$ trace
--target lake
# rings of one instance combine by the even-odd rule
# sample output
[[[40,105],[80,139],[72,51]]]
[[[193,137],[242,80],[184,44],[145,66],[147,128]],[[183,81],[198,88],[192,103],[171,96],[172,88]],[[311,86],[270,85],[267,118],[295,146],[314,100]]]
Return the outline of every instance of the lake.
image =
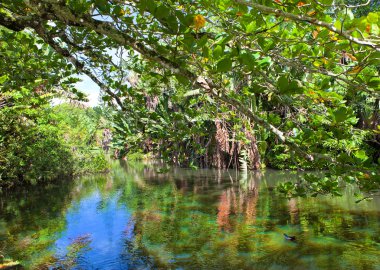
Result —
[[[289,200],[276,192],[276,184],[283,181],[296,180],[300,175],[295,172],[266,170],[262,172],[239,172],[232,170],[222,171],[207,169],[196,170],[175,168],[160,174],[160,166],[151,164],[115,162],[109,174],[81,178],[73,181],[5,192],[0,195],[0,255],[17,260],[27,269],[367,269],[380,269],[380,199],[355,203],[354,188],[348,187],[341,197],[324,196],[313,198],[297,198]],[[283,233],[296,237],[295,241],[285,240]]]

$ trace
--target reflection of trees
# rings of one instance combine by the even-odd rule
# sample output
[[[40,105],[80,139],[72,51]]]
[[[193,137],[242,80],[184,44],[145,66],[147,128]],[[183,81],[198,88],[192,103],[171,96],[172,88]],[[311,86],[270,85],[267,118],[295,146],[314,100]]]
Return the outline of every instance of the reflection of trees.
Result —
[[[276,264],[280,266],[297,266],[306,269],[311,267],[310,262],[302,262],[302,255],[309,254],[313,257],[309,260],[318,267],[333,265],[338,269],[344,269],[344,265],[353,264],[358,270],[363,265],[370,265],[365,269],[371,269],[379,250],[375,248],[379,240],[378,212],[367,213],[359,209],[350,212],[346,210],[347,199],[315,198],[290,200],[277,196],[273,187],[277,180],[291,180],[293,175],[273,172],[241,174],[233,171],[171,169],[168,173],[158,173],[157,165],[142,165],[137,163],[130,165],[116,166],[111,174],[98,177],[89,177],[76,182],[74,186],[58,187],[30,194],[21,194],[5,200],[1,196],[0,203],[1,216],[7,223],[7,230],[14,235],[14,241],[7,240],[8,245],[21,239],[20,232],[25,230],[19,224],[47,239],[53,239],[48,235],[64,229],[65,221],[63,217],[67,206],[71,202],[77,203],[96,191],[100,196],[99,211],[107,207],[106,199],[118,195],[120,205],[124,205],[133,212],[133,223],[125,224],[125,251],[119,256],[127,258],[136,263],[142,258],[141,265],[152,265],[152,257],[156,266],[163,268],[210,269],[266,269]],[[37,244],[32,233],[25,233],[21,244],[27,247],[25,253],[20,253],[27,258],[32,252],[31,246]],[[294,246],[283,239],[282,232],[294,233],[300,241]],[[50,221],[37,218],[46,215]],[[345,262],[339,261],[339,256],[344,256]],[[23,207],[20,199],[26,199]]]
[[[226,190],[228,191],[223,191],[222,195],[221,195],[219,204],[218,209],[217,222],[219,226],[220,230],[230,231],[229,217],[230,213],[231,198],[230,194],[231,194],[230,190]]]
[[[247,222],[248,225],[254,224],[256,216],[257,211],[256,209],[258,200],[259,196],[258,198],[259,192],[258,194],[258,189],[254,188],[252,191],[247,197],[246,202],[246,210],[245,210]]]
[[[63,186],[58,186],[51,184],[44,186],[22,188],[0,195],[0,224],[5,226],[0,232],[0,254],[21,261],[23,266],[27,268],[41,267],[41,269],[50,263],[54,260],[53,253],[48,249],[55,241],[59,234],[66,227],[64,213],[67,208],[70,201],[70,190],[72,187],[72,182],[66,182]]]
[[[277,179],[290,180],[293,176],[289,174],[263,173],[249,174],[243,177],[235,172],[208,170],[196,171],[176,169],[162,177],[155,178],[154,172],[150,171],[148,175],[141,175],[146,184],[143,190],[139,189],[140,195],[136,197],[132,189],[126,198],[127,205],[134,205],[136,239],[140,239],[138,246],[154,257],[162,268],[211,269],[253,269],[251,268],[265,269],[274,264],[285,266],[294,265],[309,268],[310,264],[301,260],[303,254],[315,254],[312,263],[323,267],[325,258],[329,258],[329,265],[336,265],[338,269],[344,269],[338,258],[340,254],[345,254],[349,261],[358,259],[349,256],[348,247],[338,241],[329,243],[318,242],[319,237],[325,237],[329,234],[314,231],[314,227],[327,227],[333,238],[340,239],[350,239],[347,233],[348,229],[356,226],[353,215],[345,211],[339,212],[339,204],[333,204],[329,200],[297,199],[289,200],[277,196],[273,187]],[[284,240],[282,234],[288,230],[296,234],[299,239],[299,244],[293,246]],[[370,255],[363,255],[361,261],[369,259],[374,253]],[[369,226],[376,227],[377,222],[373,219]],[[366,236],[368,231],[356,235]],[[370,238],[374,241],[374,233]],[[332,249],[335,255],[331,256]],[[335,211],[329,210],[330,206]],[[322,203],[324,208],[320,209]]]
[[[259,197],[259,191],[258,187],[259,183],[259,180],[261,176],[259,172],[255,172],[257,173],[248,174],[244,176],[243,181],[237,186],[229,187],[224,190],[220,196],[218,208],[217,222],[221,230],[231,231],[231,224],[230,220],[239,215],[244,215],[247,226],[254,223],[256,215],[256,208]],[[234,216],[230,218],[230,214],[234,214]]]
[[[177,256],[192,257],[191,262],[183,258],[178,260],[191,269],[238,267],[242,264],[238,254],[242,250],[252,250],[248,244],[249,237],[242,237],[242,230],[246,230],[254,218],[258,197],[258,174],[254,177],[251,173],[246,183],[239,183],[237,175],[233,177],[227,172],[208,170],[197,172],[185,170],[180,173],[175,171],[166,177],[167,181],[163,181],[154,177],[151,171],[142,177],[147,185],[143,189],[137,180],[136,187],[139,191],[129,190],[123,197],[127,204],[134,207],[135,231],[137,242],[144,247],[147,252],[157,258],[159,265],[168,265],[168,261],[177,261]],[[233,218],[241,216],[247,220],[242,229]],[[221,235],[216,232],[223,228],[223,234],[229,231],[226,239],[221,241]],[[138,192],[142,196],[133,196]],[[215,212],[219,210],[215,218]]]
[[[299,222],[298,213],[299,215],[299,210],[297,204],[297,199],[295,198],[291,198],[288,202],[288,206],[291,219],[291,224],[298,224]]]

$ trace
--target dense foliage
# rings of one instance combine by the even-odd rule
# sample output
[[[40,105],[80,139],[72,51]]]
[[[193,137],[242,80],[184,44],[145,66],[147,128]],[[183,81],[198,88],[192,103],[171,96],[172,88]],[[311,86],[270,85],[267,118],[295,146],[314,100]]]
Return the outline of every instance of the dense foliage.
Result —
[[[79,80],[74,78],[75,70],[70,66],[47,45],[30,32],[14,32],[1,28],[0,33],[2,40],[0,48],[0,55],[2,63],[7,63],[1,68],[0,75],[0,186],[11,186],[18,183],[33,183],[61,178],[70,177],[75,174],[104,171],[107,167],[107,162],[100,150],[101,128],[105,127],[104,118],[102,123],[102,113],[100,109],[86,109],[71,105],[60,105],[52,108],[51,104],[53,97],[66,98],[73,100],[83,99],[83,94],[74,89],[74,83]],[[91,148],[97,148],[96,153]]]
[[[330,192],[338,194],[341,180],[356,184],[369,193],[379,190],[379,66],[380,60],[378,3],[374,0],[364,4],[359,1],[327,0],[314,1],[284,0],[239,0],[195,1],[190,4],[186,1],[122,1],[88,0],[75,1],[47,0],[14,1],[6,0],[0,6],[0,24],[16,32],[30,32],[38,36],[55,51],[54,56],[60,59],[55,67],[65,59],[76,71],[88,74],[104,91],[103,99],[119,111],[115,115],[115,143],[121,154],[139,148],[151,151],[177,164],[191,166],[240,167],[257,169],[265,164],[279,168],[312,168],[331,169],[323,178],[310,177],[295,185],[287,182],[279,189],[287,195],[323,194]]]
[[[91,109],[83,109],[64,104],[51,108],[39,108],[33,118],[15,112],[10,109],[2,111],[0,115],[2,121],[0,149],[2,153],[0,164],[1,175],[0,180],[0,186],[11,186],[18,183],[34,183],[69,177],[80,174],[106,171],[108,166],[103,152],[100,147],[101,130],[94,125],[99,125],[99,116]]]
[[[62,104],[53,108],[51,112],[54,116],[54,120],[59,130],[58,134],[64,139],[64,145],[70,148],[74,160],[73,165],[73,175],[102,172],[107,171],[109,166],[104,152],[102,148],[104,139],[103,132],[109,125],[108,121],[104,118],[102,109],[98,107],[92,108],[84,108],[67,104]]]

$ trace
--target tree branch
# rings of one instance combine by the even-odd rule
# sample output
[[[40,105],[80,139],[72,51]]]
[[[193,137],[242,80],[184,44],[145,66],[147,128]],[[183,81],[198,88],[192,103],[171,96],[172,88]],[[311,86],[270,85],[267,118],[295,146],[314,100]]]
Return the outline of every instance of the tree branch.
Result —
[[[120,99],[116,94],[112,92],[110,88],[98,79],[90,70],[86,69],[84,64],[75,58],[68,50],[61,47],[59,45],[49,34],[41,24],[38,24],[34,29],[43,40],[53,48],[56,52],[64,57],[75,66],[78,71],[83,73],[90,77],[97,85],[116,101],[116,102],[123,111],[125,111],[125,107]]]
[[[30,18],[20,17],[22,16],[14,17],[10,16],[10,15],[3,11],[0,11],[0,25],[1,25],[13,31],[18,32],[24,30],[26,26],[25,27],[25,22],[30,22]]]
[[[234,0],[235,3],[258,9],[260,11],[267,14],[272,14],[290,19],[294,21],[305,22],[325,28],[339,35],[356,44],[366,46],[380,52],[380,45],[365,40],[361,40],[352,36],[346,32],[339,29],[325,22],[318,20],[315,18],[303,15],[297,15],[283,11],[284,10],[269,7],[259,4],[251,2],[247,2],[244,0]]]

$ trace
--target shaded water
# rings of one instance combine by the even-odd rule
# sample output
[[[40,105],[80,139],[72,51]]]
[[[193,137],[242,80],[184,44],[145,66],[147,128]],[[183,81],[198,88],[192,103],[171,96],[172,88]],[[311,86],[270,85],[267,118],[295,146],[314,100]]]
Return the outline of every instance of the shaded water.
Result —
[[[355,203],[354,192],[348,188],[341,198],[323,197],[288,200],[278,195],[273,187],[280,181],[297,179],[297,173],[272,171],[242,174],[232,171],[174,169],[164,174],[159,174],[153,165],[136,164],[127,166],[115,164],[112,174],[83,178],[60,186],[50,185],[26,191],[20,190],[0,195],[0,255],[18,260],[28,269],[182,269],[380,269],[380,201]],[[297,241],[293,242],[284,239],[283,233],[296,236]]]

